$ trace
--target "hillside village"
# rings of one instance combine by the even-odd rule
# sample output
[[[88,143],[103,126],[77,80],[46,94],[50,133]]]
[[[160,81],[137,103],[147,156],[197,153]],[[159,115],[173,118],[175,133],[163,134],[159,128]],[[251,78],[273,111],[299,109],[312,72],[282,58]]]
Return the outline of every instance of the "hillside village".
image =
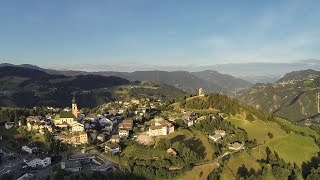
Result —
[[[190,101],[205,100],[212,97],[205,94],[204,90],[200,88],[199,93],[172,104],[167,104],[159,99],[145,98],[114,101],[101,105],[94,109],[80,109],[77,104],[75,96],[71,100],[71,107],[60,108],[44,107],[46,113],[40,113],[28,116],[23,120],[6,122],[0,131],[1,157],[2,161],[11,165],[7,167],[3,162],[0,166],[0,172],[3,176],[18,171],[13,176],[17,179],[48,178],[46,174],[53,171],[52,178],[77,175],[78,172],[88,175],[106,175],[124,168],[129,168],[133,171],[148,178],[153,176],[142,168],[151,166],[156,172],[159,165],[163,169],[162,176],[167,178],[180,176],[189,171],[187,166],[211,166],[205,177],[218,166],[223,166],[223,161],[227,161],[231,157],[246,153],[254,147],[258,146],[260,141],[250,138],[250,132],[233,124],[235,116],[228,115],[228,110],[224,113],[214,109],[204,110],[191,109],[187,107]],[[250,121],[259,122],[257,114],[252,113]],[[154,160],[158,160],[158,166],[151,165]],[[269,138],[272,139],[273,134],[268,133]],[[223,101],[224,97],[217,96]],[[177,108],[176,103],[180,104]]]
[[[8,157],[13,155],[19,153],[18,161],[23,163],[17,163],[10,168],[3,169],[1,173],[9,173],[17,168],[27,172],[31,169],[40,171],[39,174],[54,162],[62,169],[74,172],[80,172],[85,168],[82,164],[86,161],[95,162],[97,169],[92,168],[92,172],[98,169],[98,171],[103,172],[116,169],[120,166],[106,160],[109,159],[99,155],[102,152],[112,155],[117,155],[122,151],[124,142],[130,140],[138,144],[148,145],[160,136],[166,136],[175,132],[177,124],[174,119],[161,115],[159,108],[164,105],[160,100],[140,99],[132,99],[129,101],[116,101],[101,105],[95,113],[89,113],[85,114],[78,109],[75,97],[73,97],[71,104],[71,108],[67,107],[63,109],[48,107],[46,109],[52,112],[42,116],[40,115],[26,117],[26,121],[24,125],[21,120],[17,123],[11,122],[4,123],[4,131],[9,131],[13,129],[18,129],[17,133],[10,137],[5,137],[1,136],[1,141],[15,141],[17,145],[21,144],[21,148],[17,147],[17,151],[12,151],[10,147],[4,147],[0,150]],[[58,146],[59,158],[54,156],[58,154],[49,153],[43,145],[31,142],[27,144],[23,143],[23,139],[30,133],[34,136],[45,137],[45,140],[53,142],[59,146],[66,145],[72,147],[78,151],[75,155],[80,156],[79,160],[70,160],[70,157],[74,155],[66,152]],[[179,114],[184,126],[189,127],[206,119],[206,116],[198,116],[195,112],[182,110]],[[217,129],[212,134],[208,134],[207,137],[213,143],[219,142],[228,135],[224,129]],[[245,148],[243,142],[233,142],[228,145],[230,150],[234,151],[238,151]],[[216,119],[223,120],[222,116],[217,114],[209,117]],[[204,97],[204,93],[202,89],[199,90],[199,97]],[[173,147],[169,147],[168,151],[176,152]],[[87,150],[94,147],[96,152]],[[24,174],[31,176],[32,172]]]

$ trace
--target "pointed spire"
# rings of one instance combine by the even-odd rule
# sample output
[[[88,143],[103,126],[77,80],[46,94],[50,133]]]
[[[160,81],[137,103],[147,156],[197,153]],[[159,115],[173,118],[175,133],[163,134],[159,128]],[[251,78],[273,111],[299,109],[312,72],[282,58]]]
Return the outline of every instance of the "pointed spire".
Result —
[[[76,104],[76,102],[75,95],[74,95],[72,100],[72,104]]]

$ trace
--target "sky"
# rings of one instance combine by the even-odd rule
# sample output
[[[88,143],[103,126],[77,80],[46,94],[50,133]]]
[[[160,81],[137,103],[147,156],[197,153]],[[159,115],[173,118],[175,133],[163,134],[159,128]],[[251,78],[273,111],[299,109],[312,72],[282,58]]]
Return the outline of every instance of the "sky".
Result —
[[[262,1],[254,0],[228,0],[224,1],[216,0],[204,0],[200,1],[190,0],[68,0],[45,1],[41,0],[0,0],[0,62],[7,62],[17,64],[27,63],[45,67],[60,69],[76,69],[103,70],[111,67],[138,66],[136,67],[180,66],[209,65],[231,63],[260,62],[293,62],[308,59],[320,59],[320,0],[266,0]]]

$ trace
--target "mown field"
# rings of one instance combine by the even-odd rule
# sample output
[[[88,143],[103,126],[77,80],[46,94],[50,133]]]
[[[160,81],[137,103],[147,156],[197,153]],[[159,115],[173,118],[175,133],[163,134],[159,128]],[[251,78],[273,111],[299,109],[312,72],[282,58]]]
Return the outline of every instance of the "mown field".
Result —
[[[250,171],[258,172],[261,168],[261,166],[257,163],[256,159],[255,159],[246,152],[245,151],[243,152],[239,153],[232,155],[232,156],[225,166],[224,169],[224,170],[221,175],[221,179],[229,180],[231,179],[235,179],[239,168],[243,166],[247,168]]]
[[[201,166],[196,166],[190,171],[186,173],[185,174],[185,175],[179,178],[176,179],[181,180],[206,180],[208,176],[217,166],[215,163],[209,163],[211,164],[199,165]]]
[[[302,132],[306,135],[309,136],[313,136],[317,138],[319,138],[320,137],[319,133],[318,133],[314,130],[306,126],[300,125],[295,125],[284,119],[276,117],[276,121],[280,124],[285,125],[289,127],[294,131]]]
[[[236,126],[241,128],[245,130],[248,134],[248,137],[251,139],[256,139],[258,143],[259,144],[263,144],[270,140],[270,138],[267,133],[271,133],[273,136],[273,138],[278,138],[283,136],[287,133],[283,130],[281,128],[277,123],[272,122],[268,122],[260,120],[256,120],[252,122],[245,120],[234,119],[230,119],[230,122]]]
[[[253,149],[252,154],[255,159],[265,159],[266,157],[266,150],[265,152],[266,147],[268,147],[273,151],[277,152],[279,156],[279,157],[283,158],[286,162],[295,163],[300,166],[303,162],[306,162],[310,160],[313,156],[317,156],[317,152],[319,152],[319,148],[311,137],[302,136],[295,133],[291,133],[279,139],[270,140],[267,144],[259,146],[258,147]]]
[[[277,123],[273,122],[267,122],[259,120],[252,122],[244,120],[232,119],[229,121],[236,126],[242,128],[247,132],[250,139],[256,139],[259,145],[252,149],[250,153],[245,152],[241,152],[241,154],[233,155],[232,156],[226,165],[221,176],[222,179],[235,179],[239,168],[243,163],[249,171],[251,168],[255,171],[262,167],[256,162],[261,159],[266,159],[266,147],[269,147],[271,151],[275,151],[279,156],[287,162],[294,163],[301,167],[302,163],[305,162],[310,161],[312,157],[316,156],[319,151],[319,148],[315,142],[315,140],[309,136],[319,137],[319,134],[315,131],[305,126],[301,126],[293,124],[283,119],[277,118]],[[288,126],[293,131],[288,134],[283,130],[281,128],[279,124]],[[268,179],[275,179],[270,171],[267,174]],[[273,133],[273,138],[268,137],[268,133]],[[302,131],[304,135],[299,135]]]

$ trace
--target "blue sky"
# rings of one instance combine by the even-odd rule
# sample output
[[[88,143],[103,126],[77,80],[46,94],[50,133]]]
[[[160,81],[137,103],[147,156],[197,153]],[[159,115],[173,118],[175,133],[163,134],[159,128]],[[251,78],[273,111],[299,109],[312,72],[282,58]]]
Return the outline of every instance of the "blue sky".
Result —
[[[65,0],[46,1],[40,0],[0,0],[0,62],[23,63],[28,63],[46,67],[77,69],[88,67],[94,70],[100,70],[99,68],[111,66],[145,66],[168,65],[177,66],[181,65],[234,63],[249,62],[289,62],[307,59],[320,59],[320,10],[320,1],[316,0],[311,1],[293,0],[284,1],[276,0],[267,0],[263,1],[253,0],[216,1],[172,0],[103,0],[99,1]]]

